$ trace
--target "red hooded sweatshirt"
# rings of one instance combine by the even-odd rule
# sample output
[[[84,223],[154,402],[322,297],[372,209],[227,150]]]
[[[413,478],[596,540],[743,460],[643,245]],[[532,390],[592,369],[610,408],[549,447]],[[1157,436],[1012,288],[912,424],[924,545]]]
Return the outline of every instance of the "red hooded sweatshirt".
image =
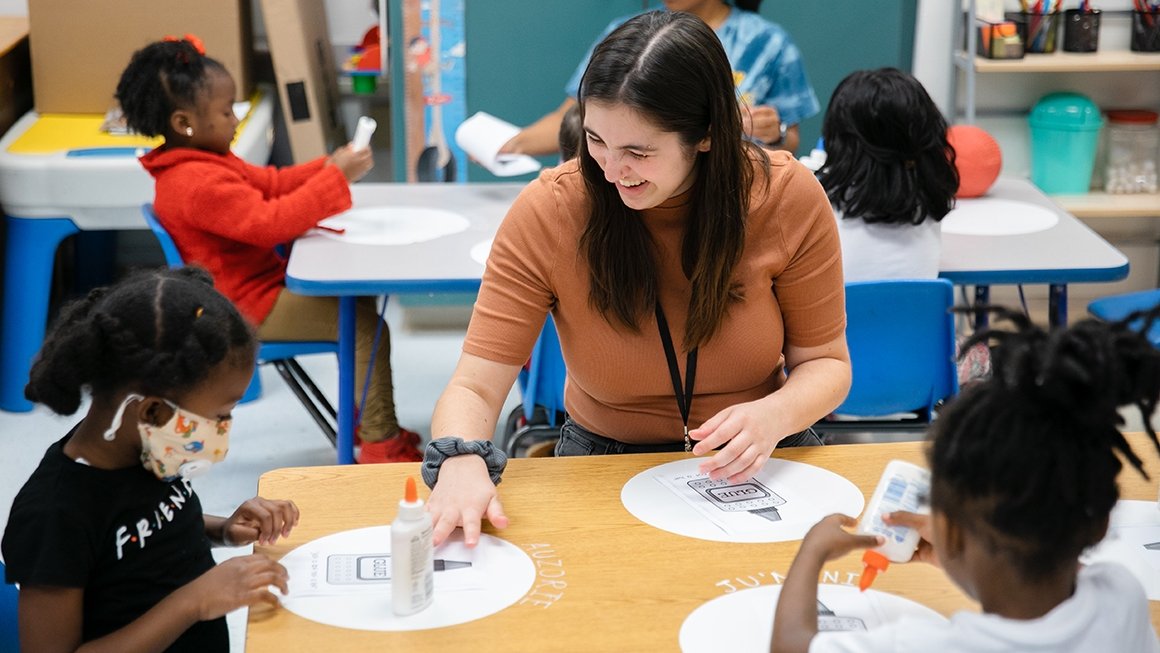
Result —
[[[230,299],[253,325],[260,325],[268,315],[284,283],[286,261],[275,252],[275,246],[293,241],[321,220],[351,207],[350,187],[341,171],[321,157],[308,163],[279,169],[250,165],[231,153],[223,155],[198,149],[159,147],[139,159],[155,180],[154,212],[173,238],[186,264],[198,264],[212,273],[217,289]]]

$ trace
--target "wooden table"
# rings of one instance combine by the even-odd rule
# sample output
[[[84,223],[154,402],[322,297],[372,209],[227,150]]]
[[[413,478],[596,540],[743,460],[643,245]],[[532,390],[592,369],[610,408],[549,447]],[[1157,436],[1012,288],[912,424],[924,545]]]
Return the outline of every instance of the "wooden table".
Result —
[[[533,587],[521,602],[481,620],[444,628],[406,632],[380,632],[340,629],[315,623],[284,610],[251,613],[245,648],[249,653],[335,650],[350,651],[543,651],[547,650],[636,651],[677,650],[680,624],[697,607],[734,589],[781,582],[800,543],[730,544],[685,538],[642,523],[622,508],[619,489],[636,473],[686,454],[645,454],[570,458],[515,459],[510,462],[500,492],[511,525],[503,531],[488,530],[532,553],[538,574]],[[258,551],[276,558],[313,539],[342,530],[386,524],[394,517],[396,500],[406,475],[418,475],[418,464],[292,468],[271,471],[260,477],[259,492],[264,497],[294,499],[303,515],[291,538],[272,547],[257,547]],[[923,463],[922,442],[833,446],[778,450],[777,456],[826,468],[844,475],[869,497],[887,461],[894,458]],[[926,564],[896,565],[875,581],[875,589],[904,596],[946,615],[973,605],[940,571]],[[854,582],[861,569],[860,554],[855,553],[825,565],[828,582]],[[1121,475],[1123,498],[1157,500],[1156,485],[1130,470]],[[1155,478],[1160,472],[1160,458],[1145,438],[1132,436],[1133,446]],[[1152,624],[1160,626],[1160,602],[1151,603]]]

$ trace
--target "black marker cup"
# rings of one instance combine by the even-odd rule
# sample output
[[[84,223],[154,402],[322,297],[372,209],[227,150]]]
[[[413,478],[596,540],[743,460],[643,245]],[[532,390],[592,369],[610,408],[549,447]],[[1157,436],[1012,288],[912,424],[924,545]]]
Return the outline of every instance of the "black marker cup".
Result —
[[[1076,9],[1071,9],[1064,12],[1064,27],[1063,50],[1069,52],[1096,52],[1098,48],[1100,21],[1101,14],[1099,10],[1084,11]]]
[[[1132,14],[1132,27],[1130,45],[1130,50],[1138,52],[1160,52],[1160,10],[1141,11],[1136,9]]]

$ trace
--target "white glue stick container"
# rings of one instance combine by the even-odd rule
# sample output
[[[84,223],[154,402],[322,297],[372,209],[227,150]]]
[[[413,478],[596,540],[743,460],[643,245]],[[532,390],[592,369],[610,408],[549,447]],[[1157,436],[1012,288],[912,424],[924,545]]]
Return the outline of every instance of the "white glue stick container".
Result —
[[[404,500],[400,500],[398,514],[390,526],[391,542],[392,611],[399,616],[405,616],[417,613],[433,603],[434,561],[432,520],[418,497],[414,477],[407,477]]]
[[[863,591],[869,587],[878,573],[886,570],[890,562],[905,562],[911,559],[920,541],[919,531],[913,529],[888,525],[883,522],[882,515],[898,511],[925,512],[925,498],[930,494],[930,472],[922,467],[899,460],[893,460],[888,463],[871,499],[864,512],[856,530],[859,534],[878,535],[885,537],[884,545],[865,551],[863,557],[864,569],[859,582],[859,588]]]
[[[358,120],[354,136],[351,141],[352,149],[357,150],[365,149],[369,146],[371,137],[377,127],[377,123],[374,119],[367,116],[362,116]]]

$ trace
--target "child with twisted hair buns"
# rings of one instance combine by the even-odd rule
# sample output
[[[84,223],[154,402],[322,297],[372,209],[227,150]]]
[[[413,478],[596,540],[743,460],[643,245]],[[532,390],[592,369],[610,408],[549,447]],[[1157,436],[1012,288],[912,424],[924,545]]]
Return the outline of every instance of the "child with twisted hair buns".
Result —
[[[19,626],[22,651],[228,651],[229,639],[224,615],[241,607],[277,602],[269,587],[287,591],[286,568],[260,554],[233,558],[215,566],[211,545],[239,546],[255,542],[270,544],[289,534],[300,518],[293,502],[256,497],[245,501],[229,518],[205,515],[189,478],[226,457],[233,409],[244,393],[253,372],[256,346],[252,330],[232,304],[214,289],[210,277],[198,268],[142,272],[111,287],[98,289],[64,309],[33,364],[25,397],[66,416],[78,410],[86,393],[92,398],[84,418],[50,448],[14,500],[1,545],[8,583],[19,583]]]
[[[369,149],[355,150],[349,145],[309,162],[280,169],[247,164],[229,150],[238,122],[233,110],[235,82],[220,63],[204,54],[199,42],[188,36],[184,39],[170,38],[151,44],[134,54],[115,91],[129,128],[144,135],[164,137],[163,144],[139,159],[155,180],[154,210],[186,262],[207,268],[219,289],[255,327],[262,341],[336,341],[339,301],[333,297],[307,297],[290,292],[285,286],[286,259],[274,249],[303,235],[322,220],[352,207],[349,184],[364,176],[374,164]],[[359,463],[419,459],[417,434],[399,427],[394,406],[389,336],[370,296],[356,302],[356,396],[367,395],[361,414]]]
[[[944,410],[931,429],[927,453],[931,474],[931,516],[897,512],[887,522],[917,528],[923,538],[915,557],[939,565],[956,585],[980,604],[981,613],[959,612],[946,623],[905,618],[870,632],[817,633],[817,577],[823,563],[860,548],[878,546],[877,536],[853,535],[840,527],[853,525],[853,519],[839,514],[825,518],[808,533],[786,579],[776,611],[772,651],[891,651],[1019,651],[1153,653],[1160,651],[1143,588],[1127,569],[1113,563],[1079,564],[1080,553],[1105,538],[1111,510],[1117,501],[1121,457],[1147,478],[1141,462],[1120,430],[1119,406],[1134,405],[1140,410],[1151,444],[1160,447],[1150,421],[1160,390],[1160,354],[1143,335],[1160,313],[1137,314],[1115,324],[1088,320],[1049,333],[1032,325],[1024,315],[1000,309],[993,311],[1013,324],[1014,331],[986,331],[974,337],[994,343],[994,376],[969,387]],[[1141,317],[1145,325],[1138,331],[1128,326]]]

